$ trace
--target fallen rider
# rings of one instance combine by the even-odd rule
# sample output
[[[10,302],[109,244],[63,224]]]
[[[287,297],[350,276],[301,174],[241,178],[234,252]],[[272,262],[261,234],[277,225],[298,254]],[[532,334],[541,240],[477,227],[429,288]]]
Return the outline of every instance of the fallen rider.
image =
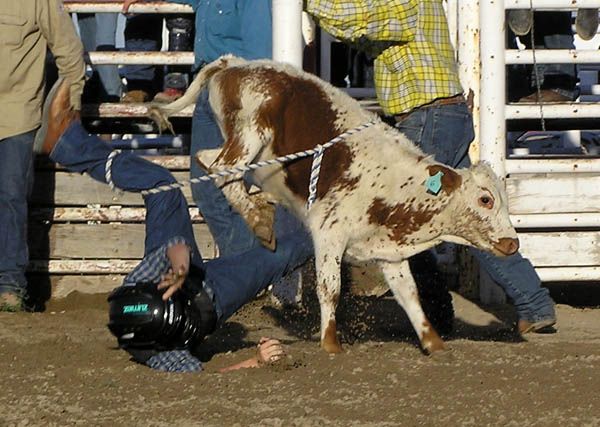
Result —
[[[203,339],[270,284],[276,281],[306,262],[313,255],[312,242],[307,232],[301,227],[278,230],[279,242],[275,252],[260,246],[241,254],[204,261],[196,244],[186,201],[181,191],[177,189],[143,196],[146,209],[144,257],[138,266],[126,277],[122,286],[114,290],[109,297],[109,329],[117,337],[120,347],[129,352],[135,360],[158,370],[184,372],[202,370],[202,364],[193,353]],[[81,124],[78,113],[71,108],[69,98],[69,84],[60,80],[49,93],[44,110],[42,127],[36,138],[37,151],[43,153],[72,172],[86,173],[94,179],[124,191],[139,192],[175,182],[169,171],[132,153],[118,153],[97,137],[88,134]],[[256,367],[279,360],[285,353],[280,341],[263,337],[258,344],[255,356],[222,370]]]

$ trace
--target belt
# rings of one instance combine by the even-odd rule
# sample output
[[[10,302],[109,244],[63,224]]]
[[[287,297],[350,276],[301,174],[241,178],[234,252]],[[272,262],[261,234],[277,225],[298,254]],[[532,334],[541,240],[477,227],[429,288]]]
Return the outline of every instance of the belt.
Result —
[[[436,99],[433,101],[418,108],[434,107],[435,106],[449,105],[462,103],[466,103],[466,99],[465,98],[462,94],[459,94],[454,96],[445,98],[440,98]]]
[[[424,108],[428,108],[440,106],[458,104],[462,103],[466,103],[466,98],[461,94],[453,96],[444,98],[438,98],[434,100],[429,103],[422,105],[410,111],[400,114],[394,115],[396,122],[400,122],[407,116],[413,112],[418,109]]]

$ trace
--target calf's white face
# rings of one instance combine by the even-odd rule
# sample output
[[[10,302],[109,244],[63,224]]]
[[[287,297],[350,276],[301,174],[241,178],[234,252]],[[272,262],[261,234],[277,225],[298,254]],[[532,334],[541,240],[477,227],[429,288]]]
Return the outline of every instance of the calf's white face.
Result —
[[[458,171],[463,178],[462,187],[453,204],[454,211],[452,219],[455,223],[455,233],[469,244],[491,252],[498,256],[508,256],[517,252],[519,247],[517,234],[510,221],[506,194],[501,187],[500,182],[489,166],[483,163],[479,163],[468,169]]]

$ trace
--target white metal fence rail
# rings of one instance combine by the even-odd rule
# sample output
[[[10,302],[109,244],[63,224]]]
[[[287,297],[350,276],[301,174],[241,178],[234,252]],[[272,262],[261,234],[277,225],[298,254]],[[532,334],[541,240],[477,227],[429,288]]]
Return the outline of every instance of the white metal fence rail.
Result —
[[[505,121],[501,117],[508,119],[540,119],[540,107],[536,105],[507,105],[505,98],[506,64],[516,64],[533,63],[533,51],[505,50],[505,21],[497,17],[505,17],[505,9],[518,8],[529,8],[530,0],[517,0],[495,1],[485,0],[480,2],[481,32],[481,70],[482,74],[481,89],[481,159],[491,162],[496,172],[503,176],[509,171],[527,172],[527,166],[531,166],[532,172],[539,171],[539,162],[544,166],[556,169],[563,168],[566,163],[578,163],[575,159],[570,162],[560,161],[560,166],[553,165],[554,160],[529,160],[525,163],[521,161],[505,160],[506,128]],[[536,63],[600,63],[600,50],[536,50]],[[600,118],[600,106],[596,103],[571,103],[562,105],[554,104],[542,105],[544,118]],[[600,0],[531,0],[535,9],[552,10],[573,10],[579,7],[600,7]],[[600,162],[589,162],[585,172],[600,172]],[[571,172],[580,171],[575,167],[569,167]]]

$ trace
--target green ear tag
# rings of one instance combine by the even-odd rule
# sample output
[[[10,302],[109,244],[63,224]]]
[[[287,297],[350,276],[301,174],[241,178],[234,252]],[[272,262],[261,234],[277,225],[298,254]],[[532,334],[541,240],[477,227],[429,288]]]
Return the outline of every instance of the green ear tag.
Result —
[[[435,195],[438,195],[441,190],[442,186],[442,178],[444,175],[444,173],[440,171],[435,174],[436,175],[431,176],[425,181],[425,185],[428,192]]]

